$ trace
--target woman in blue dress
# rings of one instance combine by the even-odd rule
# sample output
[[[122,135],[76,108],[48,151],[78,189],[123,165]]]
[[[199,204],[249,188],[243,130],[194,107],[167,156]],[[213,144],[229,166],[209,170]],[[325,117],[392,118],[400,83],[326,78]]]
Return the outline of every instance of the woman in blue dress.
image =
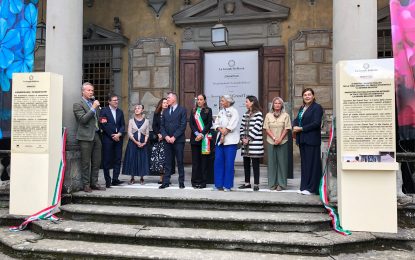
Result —
[[[129,139],[126,150],[124,158],[123,170],[123,174],[131,176],[131,181],[130,179],[129,184],[134,184],[135,182],[134,176],[140,176],[140,183],[144,185],[144,180],[143,176],[149,175],[149,159],[147,146],[149,135],[149,121],[145,118],[143,112],[145,107],[141,104],[136,104],[134,110],[134,117],[129,120],[128,129],[128,135]]]

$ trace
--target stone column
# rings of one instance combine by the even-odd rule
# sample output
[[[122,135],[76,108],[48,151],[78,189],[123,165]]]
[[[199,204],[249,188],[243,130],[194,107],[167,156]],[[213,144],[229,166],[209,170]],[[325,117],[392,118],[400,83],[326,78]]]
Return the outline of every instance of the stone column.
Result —
[[[333,86],[335,86],[335,67],[337,62],[341,60],[375,59],[377,58],[377,0],[333,0]],[[333,89],[333,108],[335,109],[336,100],[335,93],[335,89]]]
[[[83,29],[83,0],[54,0],[52,1],[47,1],[46,47],[45,62],[45,71],[57,73],[63,75],[63,93],[64,97],[63,104],[63,126],[67,127],[68,131],[67,146],[67,166],[65,176],[65,187],[67,192],[78,189],[81,185],[79,173],[79,150],[75,138],[76,123],[72,110],[73,103],[79,100],[81,96],[82,75]]]
[[[377,59],[377,0],[333,0],[333,87],[332,93],[333,101],[333,114],[336,115],[336,91],[335,89],[336,63],[341,60],[373,59]],[[334,166],[334,170],[329,176],[330,201],[337,201],[337,174]]]

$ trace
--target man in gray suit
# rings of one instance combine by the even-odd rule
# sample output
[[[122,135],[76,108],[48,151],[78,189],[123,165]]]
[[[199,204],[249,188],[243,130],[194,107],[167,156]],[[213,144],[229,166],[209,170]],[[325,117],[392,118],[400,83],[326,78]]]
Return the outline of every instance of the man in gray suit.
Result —
[[[82,96],[79,102],[73,104],[73,111],[78,124],[76,135],[76,138],[80,146],[81,154],[81,171],[84,192],[92,192],[92,190],[105,190],[105,187],[101,187],[98,183],[98,174],[101,162],[101,142],[99,134],[99,124],[98,124],[100,105],[99,101],[94,99],[94,88],[92,84],[87,82],[82,85]]]

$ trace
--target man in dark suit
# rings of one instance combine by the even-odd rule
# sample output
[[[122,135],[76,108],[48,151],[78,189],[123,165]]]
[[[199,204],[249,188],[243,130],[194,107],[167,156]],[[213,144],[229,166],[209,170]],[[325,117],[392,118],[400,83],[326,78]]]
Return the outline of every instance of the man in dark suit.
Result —
[[[92,190],[105,190],[105,187],[101,187],[98,183],[98,175],[101,162],[101,142],[99,134],[100,129],[99,128],[98,122],[100,106],[100,102],[94,98],[94,88],[92,84],[87,82],[82,85],[81,92],[82,90],[82,96],[80,101],[73,104],[73,110],[78,126],[76,134],[76,138],[80,146],[81,154],[81,171],[83,186],[85,192],[92,192]]]
[[[119,98],[116,94],[110,93],[107,99],[109,106],[102,109],[100,113],[100,119],[101,128],[103,131],[102,141],[103,155],[103,166],[104,176],[106,183],[106,187],[110,188],[111,185],[115,186],[123,183],[118,178],[120,173],[122,152],[123,140],[122,136],[125,132],[125,122],[124,115],[121,109],[118,108]],[[113,170],[113,174],[112,181],[108,170],[112,168]]]
[[[166,143],[165,149],[166,163],[162,185],[158,188],[163,189],[169,186],[171,174],[173,173],[173,167],[175,158],[177,163],[179,176],[179,186],[181,189],[185,188],[184,183],[184,166],[183,162],[185,139],[185,132],[187,121],[186,109],[184,107],[177,105],[177,95],[174,93],[169,93],[167,97],[167,101],[169,105],[168,109],[164,110],[161,122],[161,126],[160,128],[162,136]]]

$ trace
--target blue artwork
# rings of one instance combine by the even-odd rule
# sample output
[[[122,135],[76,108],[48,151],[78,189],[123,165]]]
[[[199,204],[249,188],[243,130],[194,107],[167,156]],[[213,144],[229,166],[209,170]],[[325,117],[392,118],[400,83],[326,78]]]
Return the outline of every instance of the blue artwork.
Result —
[[[10,132],[10,117],[11,113],[10,108],[11,102],[5,99],[10,97],[11,84],[12,74],[16,72],[30,72],[33,70],[34,58],[34,52],[36,40],[36,31],[38,11],[38,0],[0,0],[0,115],[2,122],[0,125],[0,139],[11,136],[3,136],[4,132]]]

